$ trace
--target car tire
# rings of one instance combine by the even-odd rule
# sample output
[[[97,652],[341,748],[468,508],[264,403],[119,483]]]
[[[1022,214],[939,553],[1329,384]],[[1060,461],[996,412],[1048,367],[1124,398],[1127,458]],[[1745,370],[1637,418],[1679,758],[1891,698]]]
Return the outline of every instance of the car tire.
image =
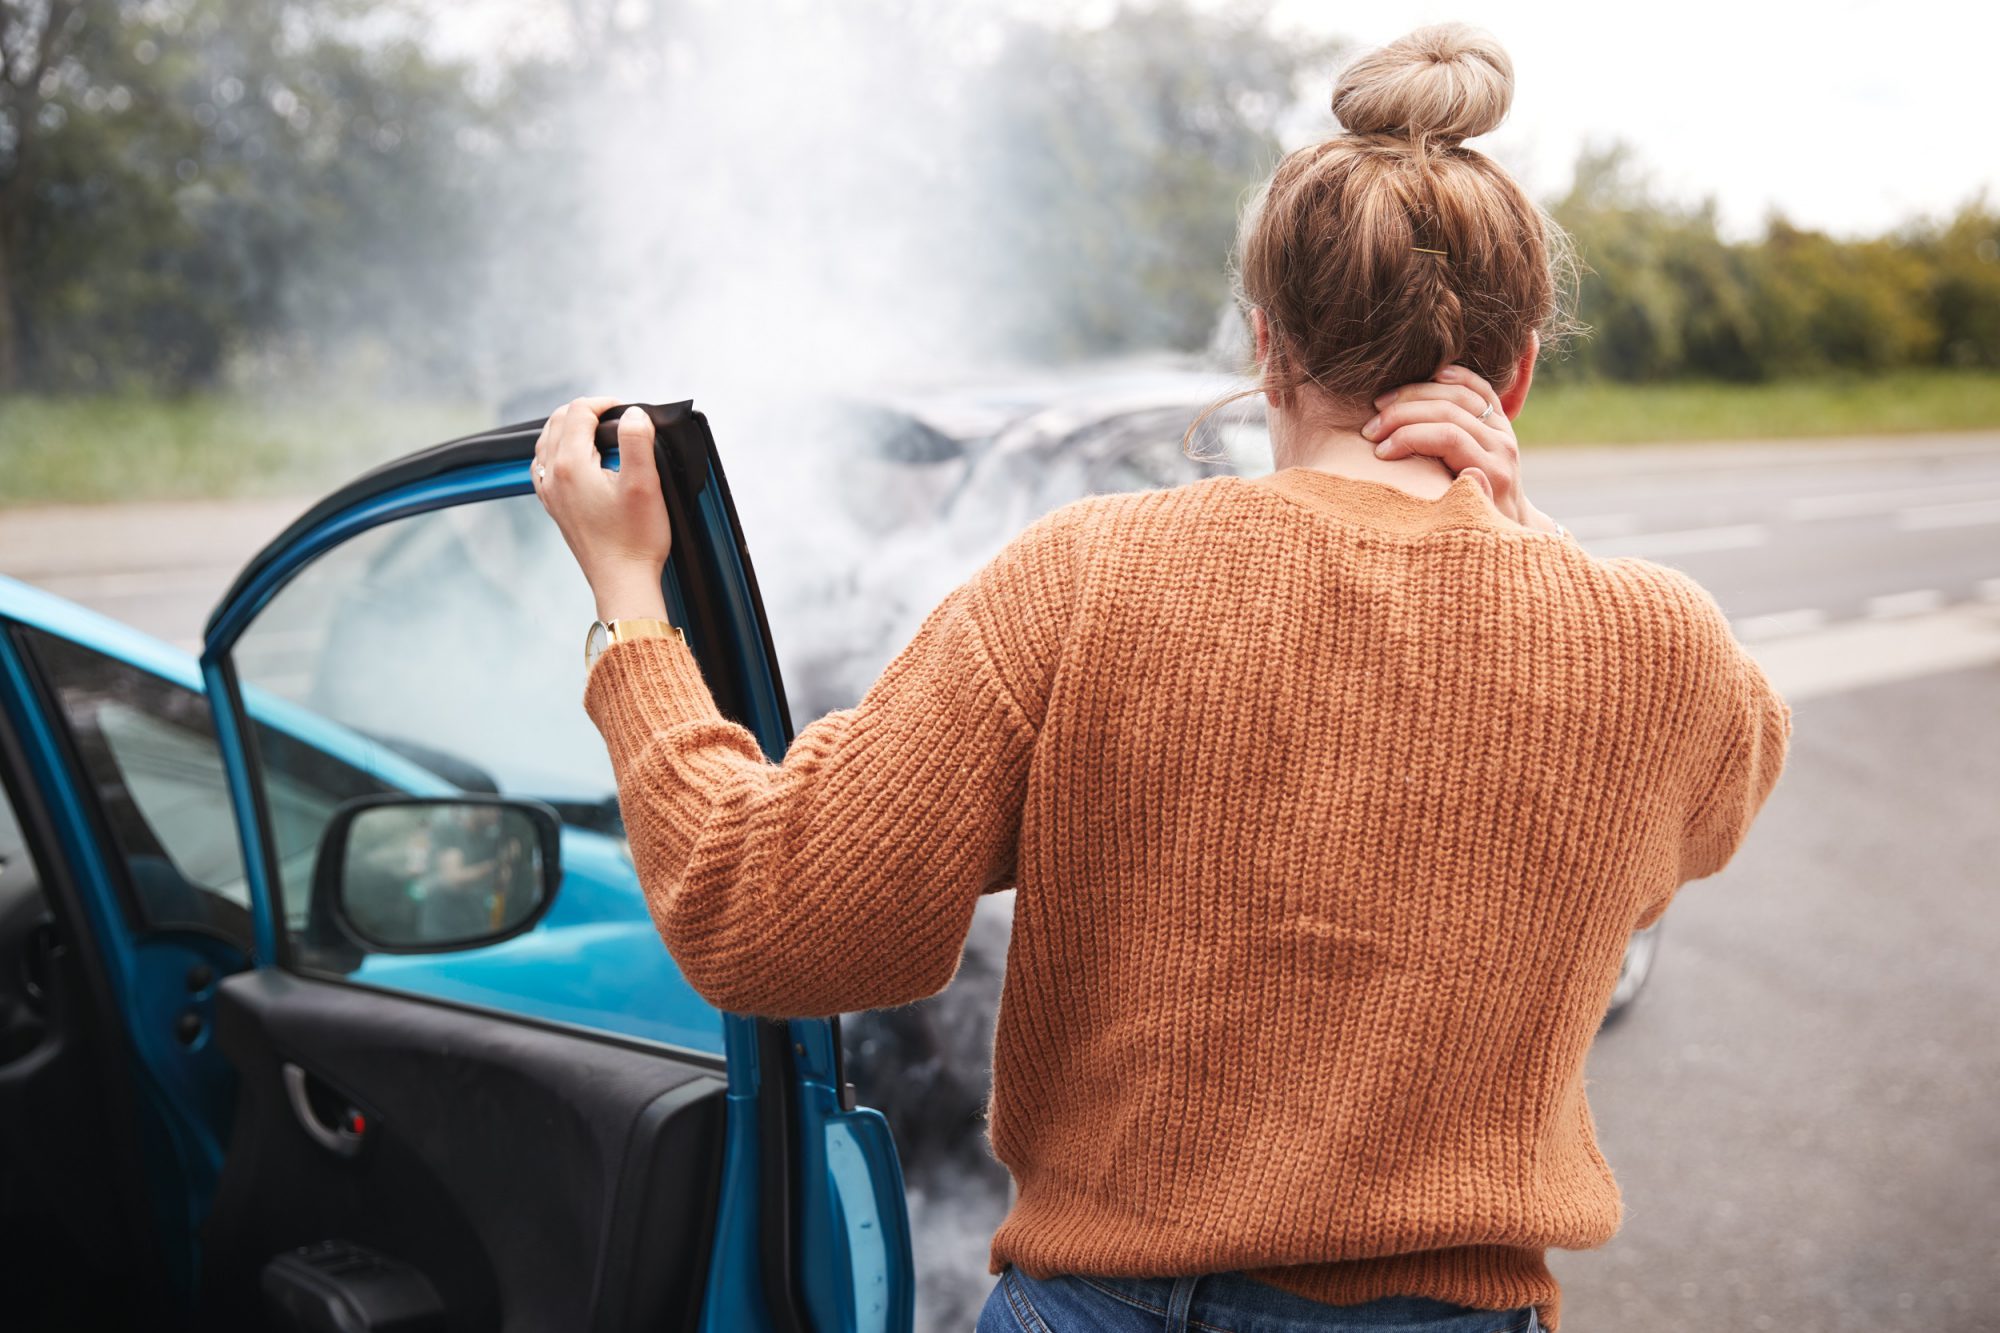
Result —
[[[1656,923],[1634,933],[1628,942],[1618,977],[1602,1026],[1609,1026],[1628,1013],[1645,986],[1657,957],[1661,923]]]

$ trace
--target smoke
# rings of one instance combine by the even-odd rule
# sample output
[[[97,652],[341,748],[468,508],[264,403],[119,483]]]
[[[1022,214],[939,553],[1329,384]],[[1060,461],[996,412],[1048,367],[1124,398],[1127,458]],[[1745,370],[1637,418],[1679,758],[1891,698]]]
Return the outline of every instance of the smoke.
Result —
[[[521,179],[503,179],[479,243],[483,267],[475,302],[444,294],[439,304],[466,309],[466,345],[488,397],[531,416],[580,391],[662,402],[689,397],[709,415],[722,449],[803,716],[852,701],[861,680],[825,681],[824,663],[874,653],[879,667],[908,621],[858,596],[861,568],[882,565],[884,535],[935,509],[962,460],[959,442],[926,430],[893,404],[915,390],[995,373],[1001,295],[989,279],[986,192],[1004,145],[981,139],[977,89],[995,10],[901,3],[819,4],[755,0],[678,6],[649,26],[572,34],[583,48],[524,81]],[[928,478],[887,455],[911,434],[932,434]],[[966,572],[982,553],[970,550],[947,564]]]
[[[664,32],[608,49],[596,74],[569,85],[545,112],[554,173],[513,206],[491,237],[489,286],[524,322],[492,314],[483,327],[497,388],[539,384],[659,401],[691,396],[715,428],[754,555],[798,721],[854,701],[934,599],[998,543],[985,532],[964,541],[932,522],[971,465],[967,442],[927,427],[901,401],[928,386],[991,374],[999,340],[981,252],[980,188],[1002,146],[979,140],[967,82],[978,77],[979,30],[991,14],[893,3],[866,5],[779,3],[686,6]],[[960,979],[947,995],[895,1015],[855,1015],[846,1028],[861,1099],[892,1116],[909,1179],[919,1287],[918,1328],[968,1327],[989,1287],[985,1248],[1008,1203],[1007,1180],[983,1138],[992,1028],[1012,904],[984,903]]]
[[[698,389],[707,402],[834,392],[967,370],[983,348],[972,316],[968,256],[978,243],[965,206],[982,166],[963,95],[968,37],[960,12],[887,3],[833,6],[768,1],[681,6],[661,28],[603,42],[603,55],[587,55],[545,89],[528,137],[545,145],[532,165],[537,175],[492,235],[490,286],[528,319],[494,324],[493,364],[501,381],[512,386],[581,374],[662,394]]]

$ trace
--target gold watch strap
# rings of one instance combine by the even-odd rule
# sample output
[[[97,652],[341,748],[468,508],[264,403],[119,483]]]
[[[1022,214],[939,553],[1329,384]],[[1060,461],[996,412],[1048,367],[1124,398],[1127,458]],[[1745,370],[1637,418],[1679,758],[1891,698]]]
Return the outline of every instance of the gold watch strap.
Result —
[[[586,636],[584,652],[587,667],[594,666],[599,656],[614,643],[647,638],[674,638],[685,644],[685,636],[680,628],[667,621],[653,618],[629,618],[611,622],[598,621],[593,623]]]
[[[607,623],[607,643],[615,643],[646,638],[660,638],[671,637],[685,643],[684,633],[679,627],[666,620],[651,618],[628,618]]]

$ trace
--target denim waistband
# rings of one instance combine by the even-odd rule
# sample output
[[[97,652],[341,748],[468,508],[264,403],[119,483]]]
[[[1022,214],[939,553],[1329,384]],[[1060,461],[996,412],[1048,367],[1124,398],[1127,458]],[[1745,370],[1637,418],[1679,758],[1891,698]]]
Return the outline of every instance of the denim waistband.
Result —
[[[1113,1277],[1072,1275],[1069,1280],[1087,1285],[1103,1295],[1163,1317],[1184,1301],[1186,1325],[1193,1333],[1322,1333],[1330,1329],[1391,1329],[1409,1333],[1525,1333],[1536,1326],[1529,1309],[1490,1311],[1417,1296],[1390,1296],[1358,1304],[1336,1306],[1318,1302],[1234,1272],[1203,1275],[1193,1279]]]

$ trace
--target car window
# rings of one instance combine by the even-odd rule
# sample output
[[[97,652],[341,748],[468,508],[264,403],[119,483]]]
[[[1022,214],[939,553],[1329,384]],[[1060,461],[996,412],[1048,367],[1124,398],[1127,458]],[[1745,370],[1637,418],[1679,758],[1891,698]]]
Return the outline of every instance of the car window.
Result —
[[[33,883],[35,879],[33,866],[29,859],[24,838],[4,785],[0,785],[0,886],[9,886],[13,883]],[[9,869],[19,866],[19,872],[11,882],[8,877]],[[8,887],[0,887],[0,892],[10,891]]]
[[[33,1053],[46,1035],[47,963],[54,938],[36,866],[23,835],[5,784],[0,782],[0,956],[9,959],[12,965],[0,969],[0,1067]]]
[[[0,783],[0,921],[11,921],[17,914],[39,910],[41,891],[38,872],[4,783]]]
[[[253,736],[278,865],[280,898],[293,967],[720,1053],[720,1018],[681,978],[652,923],[623,839],[614,778],[603,744],[581,707],[584,633],[594,617],[592,596],[556,531],[531,495],[428,511],[370,529],[313,560],[263,608],[231,650]],[[554,807],[562,821],[563,883],[548,914],[531,931],[499,944],[417,956],[372,952],[340,927],[328,903],[314,901],[313,871],[326,825],[344,801],[384,791],[428,797],[475,792],[534,800]]]
[[[139,927],[215,930],[247,950],[251,940],[248,890],[232,807],[207,701],[202,693],[65,639],[37,631],[25,631],[24,640],[50,684],[86,780],[127,871],[128,905]]]

